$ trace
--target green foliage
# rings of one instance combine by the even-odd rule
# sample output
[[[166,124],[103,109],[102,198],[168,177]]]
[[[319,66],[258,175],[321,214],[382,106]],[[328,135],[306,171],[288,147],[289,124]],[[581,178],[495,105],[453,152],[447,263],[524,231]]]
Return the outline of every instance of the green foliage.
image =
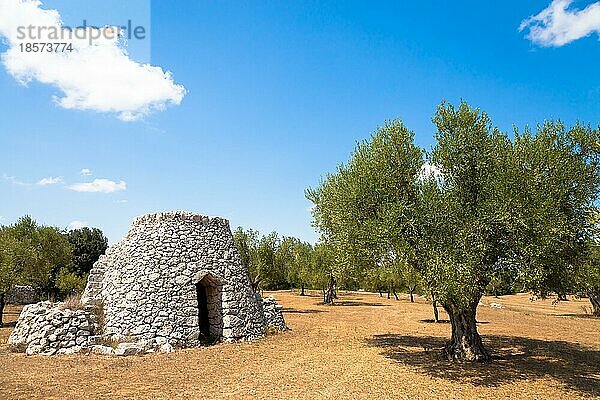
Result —
[[[87,282],[87,274],[80,276],[75,273],[70,271],[69,268],[61,268],[56,278],[56,286],[63,294],[83,293]]]
[[[600,181],[599,165],[600,131],[579,125],[567,129],[561,122],[547,122],[539,126],[535,134],[515,132],[514,140],[493,127],[489,116],[463,102],[457,108],[442,102],[433,119],[437,128],[435,145],[424,163],[425,152],[413,143],[413,134],[398,119],[387,123],[376,131],[369,141],[358,143],[348,163],[339,166],[335,174],[328,174],[316,189],[308,189],[306,195],[313,203],[314,224],[322,232],[324,240],[333,246],[336,257],[334,265],[336,276],[360,275],[378,285],[384,282],[418,282],[451,313],[454,344],[448,348],[451,353],[460,348],[458,357],[486,358],[475,328],[475,309],[486,288],[507,280],[516,280],[524,288],[545,296],[550,291],[564,292],[573,286],[577,269],[585,259],[585,248],[591,237],[590,215],[593,211]],[[455,334],[469,334],[472,346],[468,350]],[[438,169],[438,174],[423,174],[428,169]]]
[[[332,245],[335,258],[333,273],[339,281],[345,278],[360,278],[369,274],[376,279],[387,279],[389,267],[398,268],[414,264],[414,253],[404,240],[405,230],[410,229],[409,213],[416,203],[418,192],[417,178],[423,164],[423,151],[414,144],[414,135],[398,119],[387,123],[376,131],[369,141],[358,143],[348,163],[339,166],[335,174],[328,174],[316,189],[309,188],[306,192],[307,198],[313,202],[314,225],[323,233],[323,241]],[[371,272],[375,268],[383,268],[377,273]],[[392,258],[394,263],[390,264],[384,260]]]
[[[243,263],[247,266],[251,281],[258,284],[259,288],[268,290],[279,289],[286,289],[291,287],[300,288],[316,288],[321,289],[328,285],[332,269],[333,257],[329,247],[323,245],[313,246],[294,237],[284,237],[280,239],[277,233],[273,232],[268,235],[260,236],[258,232],[250,229],[246,231],[239,226],[233,234],[234,240]]]
[[[286,260],[283,253],[279,249],[281,244],[281,240],[276,232],[260,237],[257,231],[251,230],[244,231],[241,227],[238,227],[233,235],[239,253],[242,260],[247,267],[250,279],[257,288],[270,290],[275,289],[282,289],[290,287],[286,277],[285,264]]]
[[[2,227],[0,230],[0,295],[4,295],[8,290],[23,279],[21,269],[13,261],[14,255],[17,250],[18,242],[12,237],[8,233],[6,228]]]
[[[259,242],[257,250],[258,266],[259,273],[261,278],[262,288],[266,290],[287,288],[285,265],[285,254],[278,252],[281,246],[281,240],[276,232],[273,232],[268,235],[262,237]]]
[[[100,230],[86,228],[71,231],[67,234],[57,228],[39,225],[29,215],[19,219],[15,224],[4,227],[0,230],[0,293],[17,284],[25,284],[30,285],[47,297],[52,298],[83,291],[87,279],[87,275],[93,264],[106,249],[107,245],[107,240]]]
[[[303,242],[298,239],[291,237],[285,237],[280,247],[280,252],[285,255],[284,257],[284,265],[286,273],[287,282],[293,287],[299,288],[309,286],[311,278],[312,270],[311,266],[312,260],[313,248],[309,243]]]
[[[11,253],[10,267],[21,283],[30,285],[43,294],[49,297],[54,297],[59,294],[59,290],[55,283],[60,270],[70,266],[72,249],[64,233],[57,228],[38,225],[30,216],[21,217],[14,225],[3,228],[3,236],[11,243],[9,252]]]
[[[576,267],[585,261],[587,244],[593,232],[594,203],[597,197],[600,180],[599,171],[600,131],[578,125],[568,129],[561,122],[547,122],[539,126],[535,135],[528,131],[521,134],[517,132],[514,143],[514,156],[516,167],[516,192],[518,208],[518,224],[513,233],[516,241],[520,244],[516,257],[521,266],[520,280],[524,282],[525,287],[544,295],[551,290],[564,293],[573,287]]]
[[[84,228],[72,230],[68,232],[68,240],[73,249],[72,256],[72,272],[79,277],[83,277],[90,272],[93,265],[106,250],[108,247],[108,240],[100,229],[84,227]]]
[[[440,170],[444,180],[434,181],[430,178],[422,182],[422,193],[415,218],[418,226],[413,244],[420,257],[418,268],[442,304],[450,304],[463,310],[476,306],[491,278],[492,273],[502,258],[510,255],[506,233],[510,231],[512,222],[513,188],[510,184],[510,142],[506,136],[492,127],[488,116],[463,103],[456,109],[451,105],[441,104],[433,120],[437,127],[436,144],[430,156],[430,162]]]
[[[329,285],[330,279],[334,272],[335,256],[333,246],[327,243],[321,242],[316,245],[313,252],[311,262],[310,280],[309,281],[312,288],[324,290]]]
[[[233,234],[233,238],[241,258],[242,263],[247,267],[249,276],[252,282],[255,282],[259,273],[259,265],[257,256],[257,252],[259,237],[259,233],[251,229],[245,230],[241,227],[238,227]]]

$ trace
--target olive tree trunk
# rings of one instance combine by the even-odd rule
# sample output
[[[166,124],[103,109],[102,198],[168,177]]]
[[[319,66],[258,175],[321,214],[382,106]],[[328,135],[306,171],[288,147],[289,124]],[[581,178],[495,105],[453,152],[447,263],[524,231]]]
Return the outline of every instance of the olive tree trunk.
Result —
[[[437,306],[437,300],[433,291],[431,293],[433,311],[434,317],[434,321],[435,323],[439,323],[439,314]]]
[[[300,296],[305,296],[305,285],[303,282],[301,285],[301,291]]]
[[[476,310],[478,302],[476,302],[465,309],[458,307],[453,304],[444,304],[443,306],[449,316],[452,329],[452,335],[451,340],[445,345],[445,354],[450,361],[476,361],[481,362],[488,361],[490,357],[483,345],[480,335],[478,334],[476,322]]]
[[[416,286],[412,285],[409,285],[410,299],[411,303],[414,303],[414,291],[416,290]]]
[[[4,326],[3,325],[3,313],[5,305],[5,297],[4,293],[2,294],[0,294],[0,327]]]
[[[592,314],[595,316],[600,316],[600,293],[590,291],[588,294],[589,299],[592,305]]]
[[[336,293],[335,288],[336,282],[333,276],[334,275],[330,275],[330,279],[328,287],[325,295],[324,302],[326,304],[333,304],[334,300],[336,297]]]

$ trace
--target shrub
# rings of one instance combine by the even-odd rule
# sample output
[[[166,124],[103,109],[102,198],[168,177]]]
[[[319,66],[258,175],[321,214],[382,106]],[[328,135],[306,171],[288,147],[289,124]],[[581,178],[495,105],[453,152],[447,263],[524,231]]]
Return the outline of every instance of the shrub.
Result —
[[[85,309],[85,306],[81,303],[81,299],[80,295],[75,294],[69,296],[61,303],[60,308],[63,309],[68,309],[73,311],[77,310],[81,310]]]

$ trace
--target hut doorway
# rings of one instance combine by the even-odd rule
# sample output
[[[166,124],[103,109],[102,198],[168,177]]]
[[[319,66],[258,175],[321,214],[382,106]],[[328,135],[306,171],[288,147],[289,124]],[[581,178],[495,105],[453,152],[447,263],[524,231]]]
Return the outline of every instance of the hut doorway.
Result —
[[[201,335],[205,338],[210,338],[210,323],[208,307],[207,291],[205,286],[200,281],[196,285],[196,289],[198,304],[198,315],[199,327]]]
[[[196,288],[199,336],[199,340],[206,343],[211,343],[220,339],[223,334],[222,300],[221,298],[222,280],[207,272],[202,272],[197,274],[195,288]]]

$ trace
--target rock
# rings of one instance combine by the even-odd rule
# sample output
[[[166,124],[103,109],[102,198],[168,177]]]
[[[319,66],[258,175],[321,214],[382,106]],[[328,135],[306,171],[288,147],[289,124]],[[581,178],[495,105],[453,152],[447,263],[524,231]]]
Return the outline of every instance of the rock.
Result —
[[[155,339],[155,343],[159,346],[164,345],[162,344],[168,343],[168,340],[164,337],[156,337]]]
[[[114,354],[118,356],[125,356],[136,355],[144,352],[144,348],[136,343],[120,343],[115,350]]]
[[[492,308],[496,308],[499,309],[503,308],[503,305],[499,303],[490,303],[490,305],[488,305]]]
[[[174,349],[172,345],[168,343],[165,343],[160,346],[160,351],[164,353],[170,353],[174,351]]]
[[[91,353],[95,354],[104,355],[112,355],[115,353],[113,348],[107,346],[99,345],[95,345],[91,347]]]

